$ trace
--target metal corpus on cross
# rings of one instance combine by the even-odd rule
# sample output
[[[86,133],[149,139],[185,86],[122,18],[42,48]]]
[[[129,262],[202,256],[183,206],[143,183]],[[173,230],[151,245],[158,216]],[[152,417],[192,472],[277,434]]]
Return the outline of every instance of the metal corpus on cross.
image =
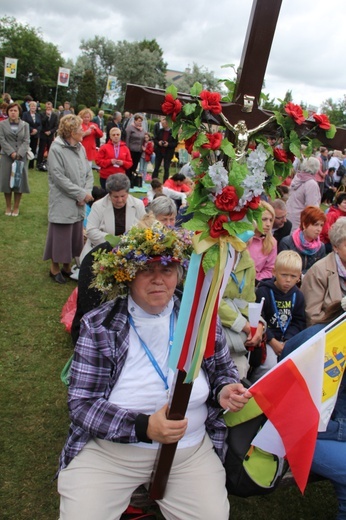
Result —
[[[281,6],[282,0],[254,0],[251,13],[243,51],[237,77],[234,95],[231,103],[222,103],[223,121],[220,116],[215,116],[220,124],[232,130],[234,138],[237,134],[233,130],[244,120],[249,136],[258,128],[266,127],[268,134],[276,132],[276,126],[271,121],[272,112],[259,108],[260,96],[273,39]],[[161,115],[162,111],[161,106],[165,97],[165,90],[128,84],[125,99],[125,107],[129,110]],[[150,490],[151,497],[156,500],[162,499],[177,445],[171,444],[161,446]],[[192,384],[184,383],[185,374],[179,371],[173,396],[168,415],[168,419],[179,419],[184,417],[190,396]],[[323,130],[317,129],[315,136],[322,143],[330,148],[344,149],[346,145],[346,132],[340,129],[333,139],[327,139]],[[301,125],[302,133],[309,131],[316,124],[308,121]],[[188,102],[192,100],[191,96],[180,92],[177,97],[183,102]]]

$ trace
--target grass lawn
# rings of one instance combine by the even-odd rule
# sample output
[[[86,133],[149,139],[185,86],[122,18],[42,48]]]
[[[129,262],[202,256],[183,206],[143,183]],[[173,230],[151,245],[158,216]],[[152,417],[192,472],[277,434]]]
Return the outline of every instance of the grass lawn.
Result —
[[[60,380],[60,371],[72,352],[71,341],[60,322],[61,308],[77,283],[70,280],[64,287],[55,283],[48,276],[50,262],[43,262],[42,258],[47,228],[47,200],[48,186],[46,173],[30,170],[31,195],[23,195],[19,218],[4,216],[5,206],[2,197],[0,209],[0,295],[1,353],[0,376],[1,385],[0,400],[1,419],[0,424],[1,451],[0,464],[0,514],[2,520],[58,520],[58,497],[53,479],[57,466],[58,457],[66,437],[69,423],[66,402],[66,390]],[[280,489],[270,496],[240,499],[231,496],[232,520],[327,520],[335,518],[336,501],[329,481],[310,484],[303,498],[295,487]]]

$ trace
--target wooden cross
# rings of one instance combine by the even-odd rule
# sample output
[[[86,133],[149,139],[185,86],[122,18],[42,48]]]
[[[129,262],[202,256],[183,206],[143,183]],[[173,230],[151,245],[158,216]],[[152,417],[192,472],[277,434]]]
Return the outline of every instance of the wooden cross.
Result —
[[[259,107],[260,96],[282,0],[253,0],[253,4],[244,47],[242,55],[232,103],[222,103],[222,112],[232,127],[236,127],[240,122],[245,121],[249,134],[254,133],[256,128],[265,126],[268,133],[275,133],[276,129],[274,123],[267,128],[266,124],[273,114]],[[125,107],[129,110],[154,114],[162,114],[161,106],[165,97],[165,90],[128,84],[125,99]],[[158,462],[158,466],[151,488],[151,498],[156,499],[162,498],[177,444],[160,446],[162,450]],[[179,372],[172,403],[170,403],[169,419],[178,419],[184,417],[188,403],[192,384],[183,384],[184,378],[184,373]],[[343,150],[346,146],[346,130],[339,129],[333,139],[326,139],[324,130],[317,130],[315,137],[328,147]],[[302,134],[315,126],[314,122],[307,121],[301,127]],[[193,98],[187,94],[179,93],[178,98],[183,102],[190,102]],[[220,124],[224,125],[221,117],[215,116]]]
[[[276,26],[281,6],[283,0],[253,0],[253,4],[247,31],[245,42],[238,72],[234,95],[232,103],[222,103],[222,112],[232,125],[236,125],[241,120],[245,121],[248,129],[259,126],[272,116],[272,112],[259,108],[259,101]],[[148,87],[128,84],[125,97],[125,106],[127,110],[162,115],[161,106],[164,100],[165,90]],[[345,150],[346,146],[346,130],[338,129],[334,139],[327,139],[323,130],[317,128],[315,137],[324,145],[331,149]],[[314,122],[306,121],[301,127],[301,132],[305,132],[315,126]],[[179,93],[178,97],[183,103],[193,100],[188,94]],[[268,133],[275,133],[275,126],[268,126]],[[216,117],[221,125],[223,125],[221,118]]]

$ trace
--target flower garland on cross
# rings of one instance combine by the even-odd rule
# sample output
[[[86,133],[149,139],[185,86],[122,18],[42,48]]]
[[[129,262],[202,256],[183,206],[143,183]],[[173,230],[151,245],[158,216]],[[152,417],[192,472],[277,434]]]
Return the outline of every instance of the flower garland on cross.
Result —
[[[222,113],[221,94],[203,89],[201,84],[195,83],[190,92],[192,100],[183,104],[178,98],[177,88],[173,85],[167,87],[165,99],[162,105],[162,112],[172,123],[172,134],[185,142],[185,147],[192,157],[191,166],[195,173],[193,193],[188,197],[188,213],[193,213],[193,218],[183,226],[197,233],[199,241],[214,239],[214,243],[206,252],[203,263],[205,272],[216,264],[218,259],[218,238],[223,237],[230,241],[237,250],[239,245],[238,239],[245,241],[253,234],[254,222],[261,228],[261,210],[259,206],[261,196],[265,193],[274,199],[276,195],[276,189],[291,172],[294,157],[301,158],[301,145],[305,145],[304,155],[309,156],[321,143],[316,139],[310,137],[313,133],[313,128],[306,131],[301,125],[308,119],[308,113],[293,103],[286,103],[285,113],[276,112],[266,121],[257,127],[249,130],[244,121],[239,121],[234,127]],[[328,138],[334,137],[336,130],[326,115],[312,114],[316,125],[325,130]],[[268,124],[276,122],[276,141],[273,145],[268,142],[268,136],[263,131]],[[235,135],[235,145],[219,130],[219,124],[214,115],[219,116],[225,127]]]

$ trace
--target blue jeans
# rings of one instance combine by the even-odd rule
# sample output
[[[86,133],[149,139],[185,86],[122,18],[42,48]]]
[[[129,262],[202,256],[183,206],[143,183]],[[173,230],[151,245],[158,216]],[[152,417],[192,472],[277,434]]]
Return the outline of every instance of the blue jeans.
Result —
[[[332,483],[336,492],[339,505],[338,516],[337,514],[336,520],[346,520],[346,442],[330,440],[325,440],[317,439],[312,466],[312,471],[329,479]]]

